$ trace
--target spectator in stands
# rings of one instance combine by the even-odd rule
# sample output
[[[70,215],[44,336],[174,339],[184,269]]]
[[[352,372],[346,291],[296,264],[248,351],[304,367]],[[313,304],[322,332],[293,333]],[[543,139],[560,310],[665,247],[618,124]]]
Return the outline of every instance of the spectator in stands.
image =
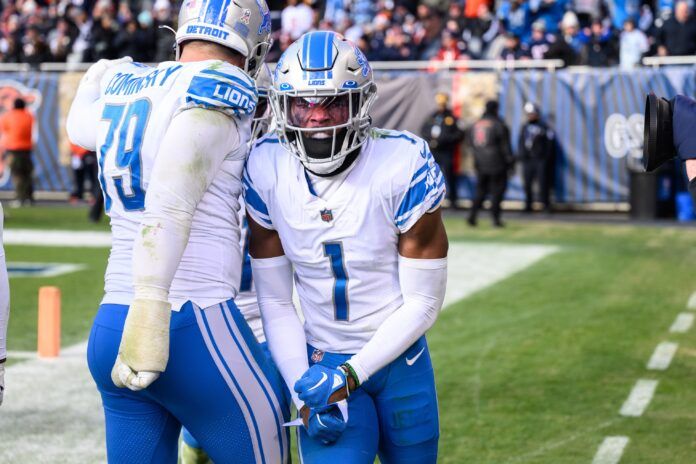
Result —
[[[483,58],[488,51],[491,44],[496,38],[501,30],[500,20],[491,13],[489,7],[485,4],[479,5],[479,15],[475,18],[467,18],[464,28],[462,36],[467,46],[469,53],[478,58]]]
[[[90,42],[90,38],[93,22],[84,9],[73,9],[73,20],[78,31],[77,37],[73,43],[72,50],[67,59],[68,62],[82,62],[91,60]]]
[[[501,4],[498,10],[498,16],[501,20],[506,31],[515,35],[524,43],[528,41],[531,34],[531,14],[529,8],[529,3],[525,0],[504,0]]]
[[[418,38],[416,44],[419,48],[417,54],[419,60],[429,60],[435,57],[441,49],[441,35],[443,26],[443,22],[441,14],[424,4],[418,5],[418,18],[423,27],[422,33]]]
[[[52,57],[51,61],[60,62],[65,62],[69,53],[70,53],[75,36],[77,31],[71,29],[68,19],[62,18],[57,21],[56,28],[49,33],[47,40],[48,46]]]
[[[470,144],[474,157],[477,180],[476,196],[467,222],[472,226],[477,226],[477,214],[487,195],[491,194],[491,210],[494,227],[503,227],[504,225],[501,219],[501,204],[507,185],[508,173],[514,165],[514,161],[510,144],[510,133],[508,127],[498,116],[498,101],[488,101],[483,116],[470,129],[466,140]]]
[[[561,22],[568,5],[568,0],[530,0],[530,10],[533,16],[534,17],[545,22],[546,30],[549,34],[556,34],[560,32],[559,27],[559,23]]]
[[[624,70],[630,70],[639,64],[644,53],[648,51],[649,45],[647,37],[641,30],[636,28],[632,19],[627,19],[624,24],[624,27],[620,37],[620,67]]]
[[[532,25],[532,33],[528,47],[531,58],[537,60],[544,59],[546,53],[549,49],[550,45],[546,32],[546,26],[544,20],[537,20]]]
[[[457,199],[456,184],[457,174],[454,169],[454,160],[458,146],[464,138],[464,133],[458,126],[456,117],[450,108],[448,95],[440,92],[436,96],[437,109],[425,122],[421,130],[421,135],[428,143],[433,156],[443,172],[444,177],[447,183],[447,193],[452,207],[457,208]]]
[[[367,24],[371,22],[375,16],[375,2],[372,0],[353,0],[351,9],[352,19],[354,23],[361,26]]]
[[[403,31],[399,24],[393,24],[386,32],[381,54],[381,59],[387,61],[409,61],[415,59],[415,51],[410,39]]]
[[[303,1],[293,0],[288,0],[287,5],[283,10],[281,14],[281,31],[289,34],[292,41],[296,40],[302,35],[312,29],[314,22],[314,13],[311,7]]]
[[[567,12],[563,17],[561,24],[561,33],[557,34],[551,44],[544,58],[551,59],[559,59],[563,60],[566,66],[577,65],[579,61],[579,55],[583,45],[583,39],[579,33],[579,23],[575,14],[571,12]]]
[[[40,33],[38,27],[33,26],[28,28],[22,46],[22,61],[31,65],[37,68],[41,63],[51,61],[50,51],[46,43]]]
[[[682,0],[677,2],[674,9],[674,15],[667,20],[661,30],[658,37],[659,42],[658,53],[661,56],[681,56],[694,55],[696,52],[696,21],[687,2]]]
[[[482,4],[487,6],[486,7],[490,10],[492,6],[492,0],[466,0],[465,5],[464,16],[471,19],[479,16],[479,9]]]
[[[609,17],[611,18],[613,26],[616,30],[621,30],[626,19],[630,19],[637,21],[640,15],[641,0],[606,0],[607,6],[609,10]]]
[[[468,59],[469,57],[466,50],[466,46],[464,42],[458,41],[456,37],[452,32],[446,30],[442,32],[441,46],[436,55],[431,61],[450,62],[464,59]]]
[[[590,28],[590,33],[584,46],[581,53],[581,64],[594,67],[608,67],[616,64],[617,60],[617,54],[615,38],[610,29],[604,27],[600,19],[593,18]]]
[[[512,33],[507,33],[505,36],[505,42],[500,54],[500,58],[507,61],[512,61],[530,58],[530,54],[526,47],[521,46],[520,38],[516,35]]]
[[[456,29],[460,34],[464,29],[466,19],[463,13],[462,7],[457,1],[451,3],[449,6],[447,18],[447,25],[452,24],[456,25]],[[452,28],[450,26],[448,29]]]
[[[6,151],[5,156],[9,158],[9,163],[16,194],[16,198],[11,204],[12,208],[34,203],[33,190],[33,167],[32,154],[34,117],[26,108],[25,100],[18,98],[13,102],[13,109],[6,111],[0,118],[0,141]]]

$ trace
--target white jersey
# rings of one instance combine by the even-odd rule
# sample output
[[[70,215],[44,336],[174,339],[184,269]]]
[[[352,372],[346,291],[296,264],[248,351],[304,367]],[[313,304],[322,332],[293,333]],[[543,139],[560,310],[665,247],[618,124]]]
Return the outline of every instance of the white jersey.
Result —
[[[254,81],[237,67],[217,60],[198,62],[165,62],[154,68],[135,63],[128,63],[109,69],[102,79],[100,100],[102,120],[95,135],[99,164],[100,179],[105,199],[105,209],[111,220],[113,243],[105,278],[105,295],[102,303],[130,304],[133,294],[132,255],[134,240],[141,222],[150,175],[162,139],[174,116],[187,108],[199,107],[220,111],[237,119],[240,136],[240,147],[229,154],[197,207],[192,220],[189,241],[170,288],[169,298],[173,309],[179,309],[188,299],[203,308],[236,296],[241,276],[241,259],[238,214],[241,188],[238,169],[232,168],[246,157],[256,91]],[[177,153],[168,153],[163,156],[177,156]]]
[[[425,141],[407,132],[372,129],[369,138],[341,185],[332,189],[322,198],[316,195],[309,176],[299,160],[288,152],[271,135],[259,140],[251,151],[243,177],[247,213],[260,225],[278,231],[285,253],[295,268],[295,283],[305,321],[305,332],[308,343],[321,350],[342,353],[356,353],[371,337],[384,320],[403,304],[398,273],[398,235],[407,232],[424,214],[438,209],[444,196],[445,181]]]
[[[239,289],[239,293],[235,299],[235,304],[238,308],[259,342],[264,342],[265,340],[257,297],[254,285],[250,259],[248,248],[249,232],[244,205],[243,203],[239,213],[239,223],[241,224],[240,245],[243,262]]]

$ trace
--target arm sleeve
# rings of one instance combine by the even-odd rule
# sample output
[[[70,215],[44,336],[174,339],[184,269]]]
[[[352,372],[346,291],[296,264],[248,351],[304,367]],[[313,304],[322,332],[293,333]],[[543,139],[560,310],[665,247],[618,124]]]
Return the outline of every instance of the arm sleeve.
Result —
[[[96,151],[97,139],[97,129],[101,119],[99,112],[100,104],[99,105],[100,91],[99,87],[92,84],[81,84],[78,89],[69,111],[66,122],[66,130],[69,141],[90,151]]]
[[[416,161],[412,163],[411,177],[404,182],[395,183],[396,187],[393,197],[396,201],[393,206],[395,224],[401,233],[405,233],[426,213],[435,211],[441,204],[444,198],[445,190],[445,180],[439,166],[435,161],[426,143],[421,140],[421,151],[413,157]]]
[[[188,241],[192,219],[198,203],[202,198],[228,154],[236,150],[239,145],[239,137],[234,120],[220,112],[200,109],[191,109],[178,114],[173,118],[160,146],[152,171],[145,200],[145,209],[134,245],[133,258],[133,270],[135,297],[167,301],[171,284]],[[239,178],[244,161],[238,159]]]
[[[260,259],[251,259],[252,267],[264,331],[272,357],[291,393],[294,403],[299,411],[303,404],[294,390],[294,385],[309,367],[307,356],[306,338],[302,323],[299,318],[292,301],[292,284],[293,272],[291,262],[284,255],[279,257]]]
[[[447,258],[435,259],[412,259],[399,256],[399,278],[404,301],[403,305],[392,313],[380,326],[372,337],[359,352],[352,357],[348,362],[355,371],[362,384],[374,374],[401,355],[433,325],[440,311],[444,300],[447,276]]]
[[[0,208],[0,360],[5,360],[7,355],[6,346],[6,340],[9,316],[9,305],[10,301],[9,288],[9,283],[2,237],[3,225],[3,210],[1,205]]]

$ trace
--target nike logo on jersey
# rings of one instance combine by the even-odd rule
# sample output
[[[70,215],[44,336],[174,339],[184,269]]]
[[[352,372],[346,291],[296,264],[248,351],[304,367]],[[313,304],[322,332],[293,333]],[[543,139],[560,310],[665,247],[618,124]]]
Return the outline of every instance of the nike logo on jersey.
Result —
[[[419,358],[423,353],[425,348],[424,346],[418,353],[418,354],[411,358],[406,358],[406,363],[408,366],[412,366]]]
[[[343,385],[344,381],[344,379],[342,379],[340,375],[336,374],[334,374],[333,380],[333,384],[332,389],[334,389],[338,387]]]
[[[322,374],[322,377],[319,382],[307,390],[310,391],[316,389],[328,380],[328,376],[324,371]]]

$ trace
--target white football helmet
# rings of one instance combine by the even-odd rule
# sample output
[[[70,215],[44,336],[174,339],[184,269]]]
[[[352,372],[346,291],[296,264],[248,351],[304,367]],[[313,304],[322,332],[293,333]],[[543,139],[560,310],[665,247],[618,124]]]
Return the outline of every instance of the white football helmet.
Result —
[[[256,85],[258,92],[258,101],[252,122],[252,126],[250,144],[254,142],[259,137],[265,134],[271,126],[272,114],[268,100],[269,90],[272,84],[272,75],[268,65],[264,62],[256,78]]]
[[[191,40],[200,40],[214,42],[230,48],[240,53],[246,58],[244,70],[251,76],[255,78],[271,45],[271,21],[270,12],[265,0],[185,0],[180,10],[176,34],[177,56],[178,60],[180,46],[183,42]]]
[[[376,90],[371,67],[361,50],[354,44],[337,33],[330,31],[313,31],[303,35],[284,52],[277,64],[269,97],[274,116],[280,143],[300,160],[307,169],[318,174],[330,174],[342,165],[346,156],[363,145],[366,139],[371,123],[369,112],[376,97]],[[308,123],[311,114],[319,106],[328,123],[317,126],[318,122]]]

